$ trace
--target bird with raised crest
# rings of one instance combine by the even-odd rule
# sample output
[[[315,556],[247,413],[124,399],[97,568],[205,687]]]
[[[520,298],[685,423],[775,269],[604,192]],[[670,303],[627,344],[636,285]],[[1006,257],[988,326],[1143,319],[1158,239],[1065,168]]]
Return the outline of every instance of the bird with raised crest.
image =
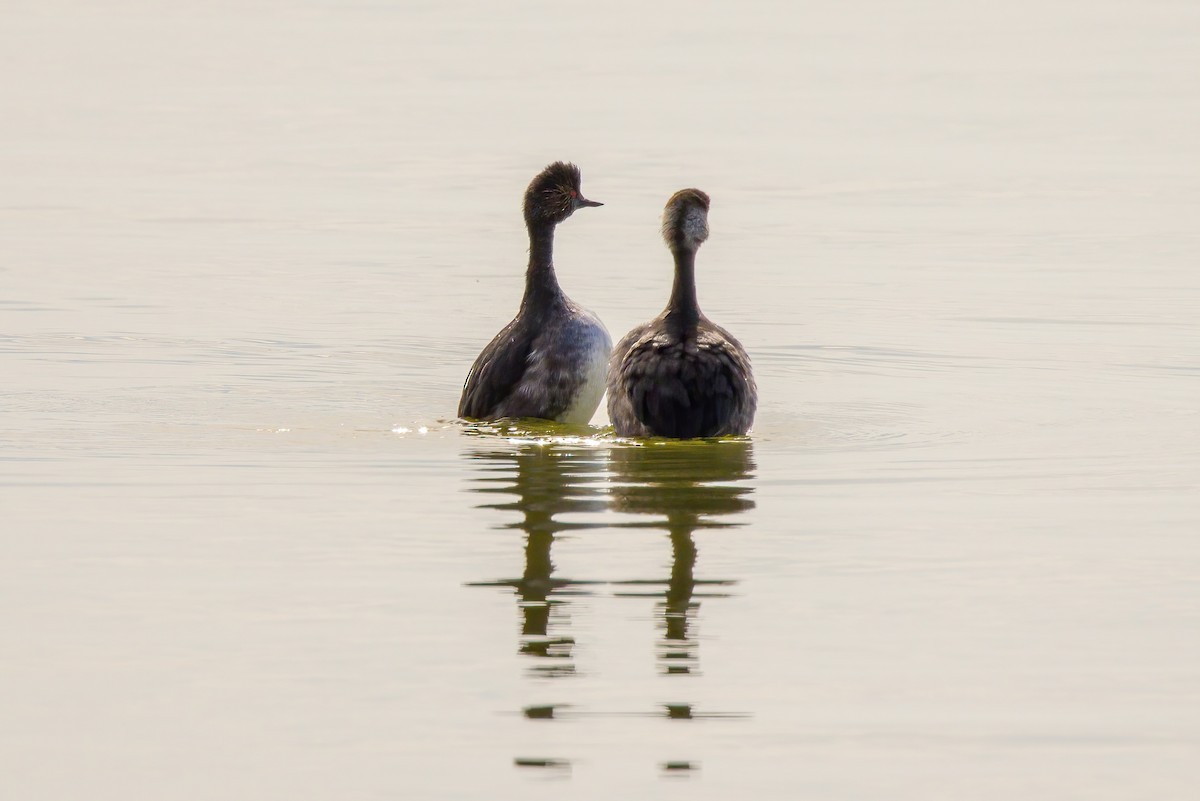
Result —
[[[661,233],[675,260],[675,276],[670,298],[663,312],[649,322],[632,330],[619,342],[610,359],[607,382],[609,416],[618,436],[634,437],[699,438],[746,434],[753,421],[757,403],[757,392],[748,355],[736,338],[702,314],[698,305],[695,280],[695,255],[708,236],[709,195],[697,189],[684,189],[674,194],[665,206]]]
[[[604,205],[582,196],[580,169],[572,163],[554,162],[536,176],[525,191],[523,209],[530,245],[524,295],[517,314],[479,354],[467,375],[458,408],[458,417],[477,420],[508,418],[538,418],[573,424],[588,424],[604,393],[605,368],[611,348],[610,335],[597,317],[567,297],[558,283],[552,258],[555,228],[580,208]]]

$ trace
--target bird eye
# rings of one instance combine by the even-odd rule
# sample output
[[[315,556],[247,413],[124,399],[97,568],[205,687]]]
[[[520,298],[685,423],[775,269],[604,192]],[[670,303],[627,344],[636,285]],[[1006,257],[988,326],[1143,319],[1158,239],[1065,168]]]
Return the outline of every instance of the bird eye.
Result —
[[[571,198],[575,198],[578,196],[576,191],[572,189],[571,191],[570,189],[570,196]]]

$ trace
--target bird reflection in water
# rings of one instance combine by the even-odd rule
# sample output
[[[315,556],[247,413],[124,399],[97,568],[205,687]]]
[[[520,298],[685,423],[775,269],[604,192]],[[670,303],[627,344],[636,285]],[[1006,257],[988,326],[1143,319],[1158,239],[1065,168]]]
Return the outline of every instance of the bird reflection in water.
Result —
[[[481,505],[485,508],[519,512],[522,519],[502,527],[525,531],[523,571],[520,577],[470,583],[474,586],[508,587],[514,590],[522,618],[518,652],[535,660],[530,672],[543,678],[575,674],[574,638],[569,632],[568,602],[572,596],[592,595],[605,582],[556,576],[551,551],[556,538],[565,532],[607,528],[665,530],[672,552],[669,577],[611,582],[618,598],[657,598],[656,613],[662,633],[655,658],[663,675],[697,675],[698,649],[693,627],[701,599],[724,598],[733,580],[695,578],[698,551],[693,535],[695,531],[741,525],[734,517],[753,508],[751,480],[755,470],[751,442],[744,440],[678,442],[650,441],[640,445],[555,442],[548,443],[499,441],[493,448],[474,450],[469,457],[478,463],[472,491],[516,498]],[[732,716],[720,713],[698,714],[689,703],[664,703],[658,714],[673,719]],[[561,709],[555,706],[526,707],[525,717],[552,720]],[[603,513],[620,512],[619,519]]]
[[[655,598],[656,619],[663,634],[657,642],[656,662],[665,677],[692,676],[699,674],[695,621],[701,600],[724,597],[731,580],[695,578],[698,552],[693,535],[695,531],[740,525],[735,516],[754,508],[752,480],[755,468],[750,441],[647,442],[638,446],[594,441],[525,443],[500,440],[469,454],[476,467],[471,491],[499,497],[481,507],[520,513],[520,519],[502,527],[524,531],[524,570],[519,577],[478,582],[471,585],[509,588],[516,596],[521,617],[518,652],[531,661],[531,675],[546,678],[575,675],[575,639],[569,631],[571,596],[594,595],[602,584],[614,587],[618,598]],[[565,532],[605,529],[665,530],[671,546],[671,563],[668,577],[610,582],[556,576],[551,550],[557,537]],[[654,711],[570,710],[573,716],[646,714],[673,720],[740,718],[744,714],[695,709],[692,703],[668,698]],[[525,707],[521,712],[528,720],[555,720],[568,710],[568,704],[543,704]],[[687,759],[659,763],[663,776],[687,776],[698,770],[699,764]],[[571,761],[521,755],[513,764],[570,770]],[[668,680],[675,691],[691,686]]]
[[[474,492],[516,496],[515,500],[484,504],[480,507],[521,512],[522,519],[502,527],[525,531],[524,573],[519,577],[474,583],[470,586],[513,587],[523,619],[518,652],[535,660],[531,672],[544,677],[571,675],[576,671],[573,660],[574,638],[566,633],[569,618],[563,606],[566,597],[592,594],[589,586],[601,582],[555,577],[551,552],[556,536],[565,531],[598,527],[595,522],[566,522],[558,516],[602,511],[607,508],[607,450],[601,448],[571,447],[530,443],[473,452],[470,457],[486,464],[479,465],[485,476],[475,479]],[[531,707],[524,711],[529,718],[554,718],[554,707]]]
[[[670,538],[672,557],[669,578],[616,582],[623,587],[616,594],[622,597],[653,597],[662,599],[656,604],[662,635],[658,643],[657,659],[662,673],[671,676],[698,674],[698,648],[693,629],[701,598],[728,597],[721,588],[735,583],[731,580],[716,579],[700,580],[694,576],[698,552],[693,535],[694,531],[740,525],[730,517],[754,508],[749,481],[755,469],[750,441],[718,441],[651,443],[638,447],[614,448],[609,459],[614,479],[610,491],[614,511],[638,515],[650,515],[657,519],[629,524],[665,530]],[[731,716],[719,713],[699,714],[688,703],[665,703],[661,714],[672,719]]]

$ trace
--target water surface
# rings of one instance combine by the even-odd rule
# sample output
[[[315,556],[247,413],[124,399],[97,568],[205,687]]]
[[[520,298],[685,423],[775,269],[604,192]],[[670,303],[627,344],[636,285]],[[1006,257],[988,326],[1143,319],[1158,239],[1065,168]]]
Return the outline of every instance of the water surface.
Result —
[[[0,464],[4,795],[16,798],[671,798],[1192,798],[1200,743],[1199,531],[1200,220],[1200,14],[1191,3],[856,4],[832,7],[749,4],[734,14],[683,4],[519,5],[209,3],[197,8],[65,1],[10,9],[0,35],[7,82],[1,131]],[[467,366],[518,305],[525,254],[519,198],[532,174],[558,157],[581,164],[586,194],[607,204],[575,215],[557,235],[561,283],[619,335],[662,308],[671,262],[656,233],[662,204],[675,189],[696,185],[713,195],[712,236],[698,257],[701,306],[743,341],[754,359],[763,405],[749,441],[633,446],[606,433],[603,410],[588,431],[465,427],[451,419]]]

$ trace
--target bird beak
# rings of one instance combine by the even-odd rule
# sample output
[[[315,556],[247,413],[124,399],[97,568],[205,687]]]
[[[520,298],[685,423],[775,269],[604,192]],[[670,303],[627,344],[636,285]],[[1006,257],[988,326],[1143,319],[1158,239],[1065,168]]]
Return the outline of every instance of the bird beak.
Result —
[[[586,199],[582,195],[578,195],[574,200],[574,204],[575,208],[586,207],[598,207],[604,205],[603,203]]]

